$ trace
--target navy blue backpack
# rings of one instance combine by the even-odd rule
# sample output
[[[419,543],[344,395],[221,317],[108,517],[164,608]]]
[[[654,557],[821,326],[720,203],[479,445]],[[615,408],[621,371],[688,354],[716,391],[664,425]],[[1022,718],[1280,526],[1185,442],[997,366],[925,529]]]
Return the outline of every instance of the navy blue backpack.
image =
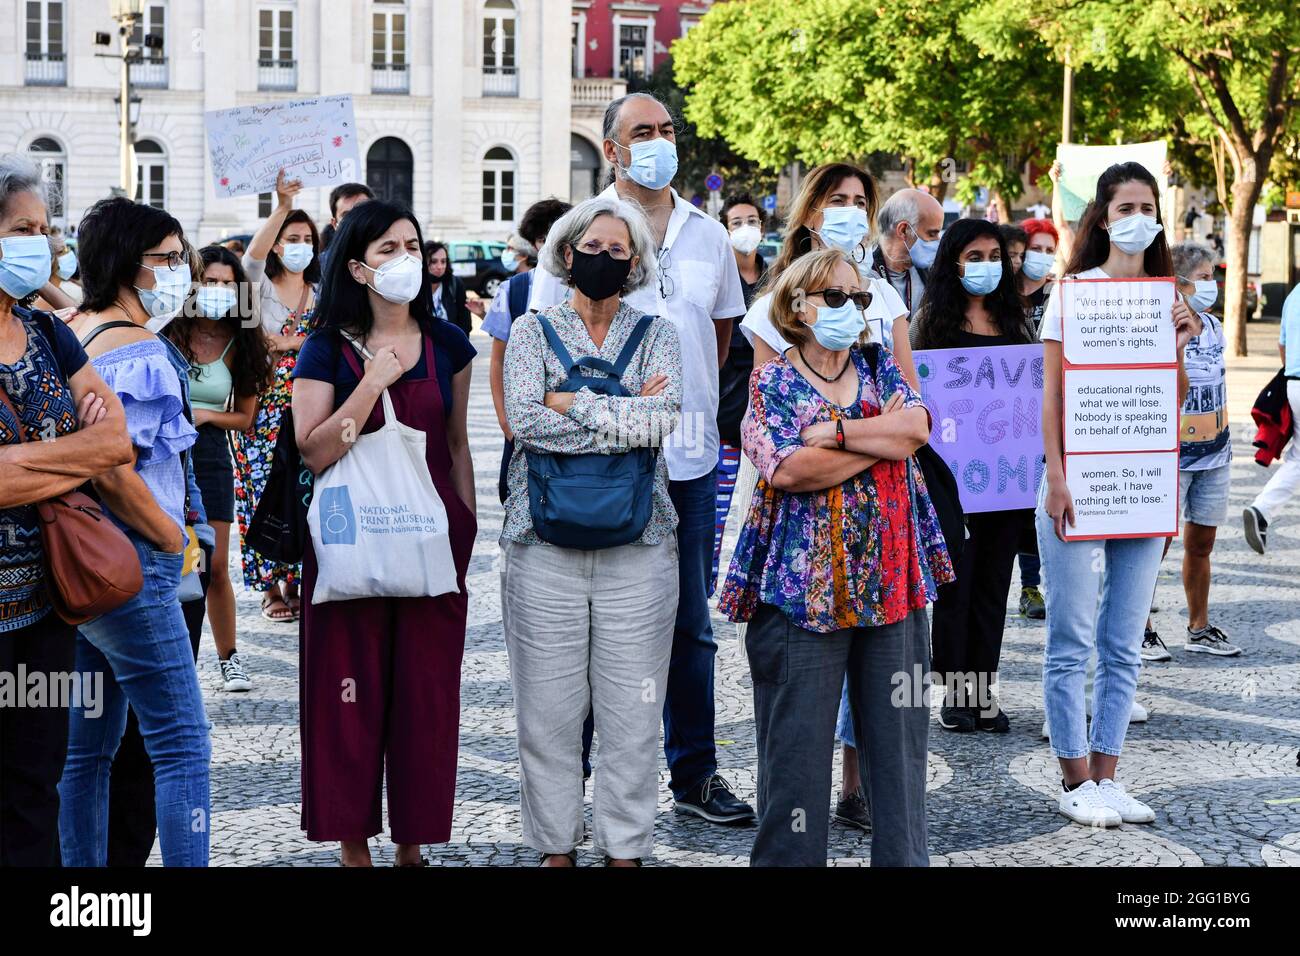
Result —
[[[639,541],[651,516],[657,449],[636,448],[617,454],[584,453],[570,455],[527,451],[529,504],[535,532],[541,540],[559,547],[595,551]],[[643,316],[638,322],[614,364],[595,356],[573,360],[548,319],[540,313],[537,317],[550,346],[565,368],[567,380],[554,390],[575,392],[584,387],[607,396],[629,397],[620,380],[655,317]],[[580,370],[593,370],[604,374],[597,376],[582,374]]]

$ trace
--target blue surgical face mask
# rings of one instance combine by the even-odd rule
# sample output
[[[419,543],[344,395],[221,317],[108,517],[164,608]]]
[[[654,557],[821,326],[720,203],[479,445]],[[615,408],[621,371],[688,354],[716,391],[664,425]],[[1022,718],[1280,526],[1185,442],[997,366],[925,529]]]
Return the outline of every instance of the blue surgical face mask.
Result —
[[[817,321],[810,328],[817,342],[824,348],[830,351],[844,351],[857,342],[865,326],[865,318],[850,299],[837,309],[825,305],[816,307]]]
[[[629,166],[619,168],[634,182],[649,190],[661,190],[670,184],[678,170],[678,156],[675,143],[662,137],[651,139],[622,147],[630,150],[631,158]]]
[[[1031,281],[1038,281],[1047,276],[1053,267],[1055,260],[1054,255],[1034,250],[1030,250],[1025,253],[1021,271],[1023,275]]]
[[[200,315],[212,319],[218,319],[227,316],[235,306],[237,301],[236,291],[228,286],[214,285],[206,285],[199,288],[195,295],[197,309]]]
[[[280,256],[281,261],[288,270],[295,273],[301,273],[309,266],[315,254],[311,243],[284,243],[283,252]]]
[[[152,271],[155,277],[155,286],[152,290],[135,287],[142,305],[151,317],[145,326],[152,331],[158,332],[179,312],[189,292],[191,284],[191,272],[184,264],[174,271],[167,265],[154,267],[144,266]]]
[[[75,252],[68,250],[64,254],[60,255],[56,261],[57,269],[60,279],[66,281],[71,279],[76,273],[78,261]]]
[[[909,222],[909,227],[917,238],[908,251],[913,265],[919,269],[929,269],[934,263],[941,239],[929,240],[923,240]]]
[[[1111,222],[1109,226],[1110,241],[1126,254],[1132,255],[1145,251],[1159,234],[1163,233],[1163,228],[1154,217],[1139,213]]]
[[[999,260],[991,262],[968,262],[964,264],[964,273],[961,278],[962,285],[970,295],[986,295],[992,293],[998,286],[1002,277],[1002,264]]]
[[[1209,310],[1217,300],[1218,294],[1218,284],[1214,279],[1207,280],[1195,280],[1196,292],[1189,298],[1189,304],[1196,312],[1204,312]]]
[[[11,236],[0,239],[0,288],[16,300],[20,300],[44,286],[49,280],[51,272],[51,255],[48,238],[43,235],[31,236]]]
[[[860,246],[868,232],[868,220],[865,210],[852,206],[837,207],[833,206],[822,209],[823,219],[821,228],[814,231],[826,246],[848,253]]]
[[[518,267],[519,259],[516,253],[508,249],[501,254],[500,259],[503,266],[507,271],[512,272],[516,271]]]

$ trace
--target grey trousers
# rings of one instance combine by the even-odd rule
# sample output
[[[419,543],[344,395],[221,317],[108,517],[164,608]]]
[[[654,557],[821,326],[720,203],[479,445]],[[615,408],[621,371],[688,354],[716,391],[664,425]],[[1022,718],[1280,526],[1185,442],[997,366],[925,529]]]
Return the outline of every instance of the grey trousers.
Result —
[[[751,866],[825,866],[827,857],[835,725],[845,672],[873,822],[871,857],[872,866],[929,866],[926,817],[926,771],[929,712],[924,693],[916,693],[917,678],[929,671],[928,621],[925,610],[914,611],[902,622],[877,628],[846,629],[826,634],[804,631],[771,605],[761,605],[749,624],[745,640],[753,683],[758,753],[758,829],[751,853]]]
[[[658,796],[658,740],[678,599],[678,557],[675,534],[655,546],[629,545],[592,552],[503,541],[503,621],[516,709],[523,841],[543,853],[566,854],[583,841],[582,726],[592,708],[600,747],[593,794],[593,842],[597,850],[616,859],[642,858],[651,855]]]

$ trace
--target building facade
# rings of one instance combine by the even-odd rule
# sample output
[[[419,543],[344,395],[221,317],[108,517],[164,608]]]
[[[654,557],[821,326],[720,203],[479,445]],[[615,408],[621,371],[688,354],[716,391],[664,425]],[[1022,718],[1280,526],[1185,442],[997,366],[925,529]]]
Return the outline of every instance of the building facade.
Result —
[[[204,111],[318,95],[352,93],[364,177],[381,196],[410,202],[431,237],[503,238],[530,202],[548,196],[581,198],[592,190],[600,175],[599,118],[608,99],[624,89],[614,78],[574,79],[567,0],[146,0],[140,33],[155,38],[131,71],[139,111],[135,136],[136,197],[170,210],[200,242],[252,230],[270,208],[270,195],[217,199],[213,191],[203,123]],[[52,214],[60,225],[73,227],[87,208],[119,183],[119,64],[119,43],[108,0],[0,0],[0,151],[30,152],[63,188]],[[299,203],[323,223],[328,219],[327,189],[305,190]],[[110,34],[111,46],[95,45],[96,33]]]

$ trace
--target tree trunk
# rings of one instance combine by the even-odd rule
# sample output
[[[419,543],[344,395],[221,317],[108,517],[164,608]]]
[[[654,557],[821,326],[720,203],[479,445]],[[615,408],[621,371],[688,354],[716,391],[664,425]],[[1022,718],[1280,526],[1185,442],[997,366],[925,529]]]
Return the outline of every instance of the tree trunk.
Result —
[[[1227,217],[1226,268],[1224,299],[1225,334],[1235,357],[1248,355],[1246,312],[1245,306],[1250,236],[1253,230],[1254,211],[1262,189],[1262,180],[1256,176],[1242,176],[1233,183],[1231,190],[1233,202],[1231,210]],[[1254,170],[1255,157],[1243,158],[1242,169]]]
[[[946,166],[943,162],[933,165],[927,184],[930,194],[938,201],[942,203],[947,193],[948,183],[945,176]]]

